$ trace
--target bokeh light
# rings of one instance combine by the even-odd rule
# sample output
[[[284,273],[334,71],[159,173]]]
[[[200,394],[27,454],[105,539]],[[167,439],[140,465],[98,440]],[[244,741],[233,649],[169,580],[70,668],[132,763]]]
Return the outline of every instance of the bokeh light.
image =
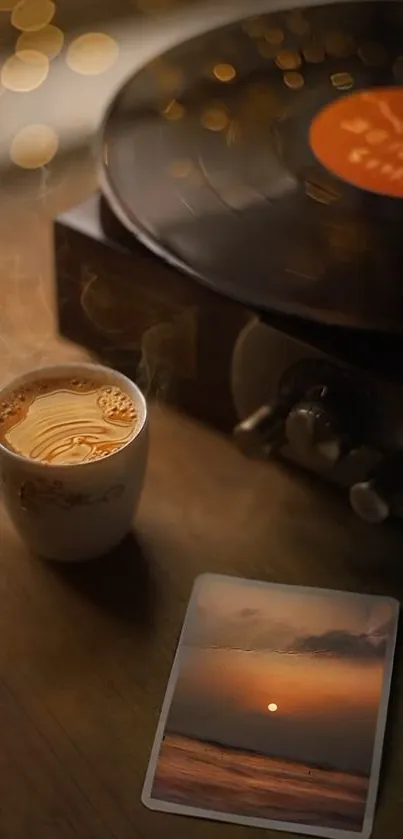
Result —
[[[171,176],[177,179],[185,179],[189,177],[193,170],[193,162],[189,159],[184,159],[178,160],[172,162],[170,166],[170,172]]]
[[[64,39],[64,34],[59,28],[50,24],[38,31],[32,32],[22,32],[17,41],[16,46],[16,52],[27,50],[34,50],[43,54],[52,59],[59,55],[63,47]]]
[[[275,28],[271,27],[266,29],[264,33],[264,37],[267,42],[272,45],[276,46],[280,46],[284,39],[284,34],[281,28]]]
[[[304,85],[304,79],[301,73],[294,71],[289,71],[284,74],[284,82],[289,89],[296,90],[301,89]]]
[[[185,109],[182,104],[175,100],[171,100],[165,108],[163,109],[162,114],[167,120],[175,122],[180,120],[184,117],[185,113]]]
[[[224,108],[217,106],[211,106],[204,111],[201,118],[201,123],[205,129],[215,132],[220,132],[227,128],[230,120],[228,114]]]
[[[49,0],[21,0],[13,9],[11,17],[11,22],[14,27],[22,31],[37,31],[41,29],[45,26],[50,23],[55,13],[56,8],[54,3]]]
[[[96,32],[92,32],[80,36],[74,39],[67,50],[66,59],[67,64],[71,70],[82,75],[87,75],[94,76],[102,74],[111,68],[118,58],[119,54],[119,48],[117,42],[110,36],[105,33]]]
[[[23,93],[32,91],[38,88],[45,80],[49,71],[49,61],[46,55],[35,50],[22,50],[17,53],[9,57],[4,63],[1,71],[0,80],[3,87],[10,91]]]
[[[42,124],[35,124],[24,127],[13,138],[10,149],[10,157],[14,164],[25,169],[31,170],[40,168],[48,164],[53,158],[57,152],[59,144],[58,136],[55,130],[50,126]]]
[[[235,79],[236,75],[236,69],[230,64],[221,63],[216,65],[213,69],[213,74],[215,78],[219,81],[227,83]]]

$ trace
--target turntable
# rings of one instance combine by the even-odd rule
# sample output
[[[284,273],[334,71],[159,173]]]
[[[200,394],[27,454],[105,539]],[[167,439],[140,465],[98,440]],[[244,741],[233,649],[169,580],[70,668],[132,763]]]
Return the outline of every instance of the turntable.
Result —
[[[361,0],[354,2],[307,4],[270,3],[270,13],[239,19],[226,27],[186,40],[148,64],[126,83],[111,105],[102,128],[100,146],[102,194],[59,220],[56,229],[61,327],[63,332],[65,307],[76,307],[77,338],[144,381],[151,392],[226,430],[233,426],[241,449],[260,458],[278,454],[345,488],[358,515],[377,523],[403,511],[403,295],[399,255],[403,200],[403,4],[397,0]]]

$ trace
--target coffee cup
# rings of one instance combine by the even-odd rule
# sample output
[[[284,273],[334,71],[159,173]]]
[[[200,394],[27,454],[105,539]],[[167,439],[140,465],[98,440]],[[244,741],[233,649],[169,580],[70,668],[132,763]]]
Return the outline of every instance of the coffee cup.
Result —
[[[146,402],[139,388],[125,376],[114,370],[98,365],[82,363],[59,365],[28,372],[6,385],[0,392],[0,405],[7,405],[14,394],[35,390],[36,383],[45,381],[49,387],[58,381],[90,381],[107,392],[117,391],[129,397],[135,419],[129,438],[121,447],[98,459],[76,463],[44,462],[12,449],[2,437],[0,443],[0,461],[1,489],[3,500],[17,531],[32,551],[46,559],[70,562],[93,559],[108,552],[116,546],[131,529],[144,481],[148,450],[148,427]]]

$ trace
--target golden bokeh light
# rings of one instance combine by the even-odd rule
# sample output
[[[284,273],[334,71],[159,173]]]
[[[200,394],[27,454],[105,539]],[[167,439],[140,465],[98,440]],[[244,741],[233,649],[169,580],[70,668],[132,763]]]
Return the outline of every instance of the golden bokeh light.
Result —
[[[275,703],[270,703],[268,706],[268,710],[273,713],[274,711],[275,713],[278,709],[278,705]]]
[[[21,0],[0,0],[0,11],[12,11],[15,7],[20,1]]]
[[[279,68],[283,70],[294,70],[298,69],[301,65],[301,58],[300,54],[296,51],[286,50],[280,50],[277,55],[275,64],[276,63]]]
[[[34,50],[43,54],[52,59],[59,55],[63,47],[64,39],[64,34],[59,28],[50,24],[38,31],[32,32],[23,32],[19,37],[16,44],[16,53],[26,50]]]
[[[34,50],[21,50],[18,54],[14,54],[7,59],[3,65],[0,78],[1,83],[7,90],[20,93],[33,91],[39,87],[46,79],[49,71],[49,60],[44,54]]]
[[[304,79],[301,73],[293,71],[289,71],[284,74],[284,82],[289,89],[296,90],[301,89],[304,85]]]
[[[168,120],[174,122],[179,121],[183,118],[185,114],[185,110],[184,106],[175,100],[171,100],[166,107],[162,111],[163,116]]]
[[[219,81],[226,83],[230,82],[235,79],[236,75],[236,70],[231,64],[221,63],[216,65],[213,69],[213,74],[215,78]]]
[[[264,33],[264,37],[267,42],[272,45],[279,46],[281,45],[284,39],[284,34],[282,29],[275,27],[277,28],[272,28],[266,29]]]
[[[185,158],[181,160],[180,159],[173,161],[170,166],[169,171],[171,176],[177,179],[187,179],[192,172],[194,168],[191,160]]]
[[[94,76],[102,74],[110,69],[114,65],[118,58],[119,54],[119,48],[117,42],[110,36],[105,33],[97,32],[92,32],[80,36],[74,39],[67,50],[66,59],[67,64],[70,69],[78,74]]]
[[[211,106],[205,110],[200,121],[205,129],[215,132],[219,132],[225,130],[228,126],[230,120],[228,115],[224,108],[217,106]]]
[[[351,74],[347,72],[341,72],[332,74],[330,78],[333,86],[337,89],[343,91],[350,90],[354,84],[354,80]]]
[[[18,166],[28,170],[33,170],[38,169],[48,164],[54,157],[57,152],[59,144],[58,136],[56,132],[52,127],[42,124],[35,124],[24,127],[13,138],[10,149],[10,156],[13,163]]]
[[[21,0],[13,9],[11,17],[11,23],[15,28],[25,32],[34,31],[38,31],[50,23],[55,13],[55,4],[49,0]]]

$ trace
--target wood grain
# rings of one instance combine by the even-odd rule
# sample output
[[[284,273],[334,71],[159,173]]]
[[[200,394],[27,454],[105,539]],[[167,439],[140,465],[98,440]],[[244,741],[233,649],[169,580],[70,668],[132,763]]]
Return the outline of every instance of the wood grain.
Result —
[[[192,584],[198,573],[212,571],[295,584],[299,583],[388,594],[400,598],[403,590],[402,533],[397,525],[374,530],[355,519],[340,496],[305,476],[275,463],[259,464],[246,461],[234,448],[230,440],[159,404],[151,407],[151,452],[146,487],[133,536],[111,556],[89,565],[66,567],[44,564],[29,555],[1,508],[0,535],[0,834],[3,839],[163,839],[177,837],[245,839],[257,835],[251,830],[147,812],[140,802],[140,794],[163,695]],[[49,224],[35,214],[27,224],[3,226],[1,252],[0,377],[2,381],[29,367],[52,360],[84,357],[84,351],[57,336]],[[398,653],[388,731],[388,739],[374,839],[399,839],[403,803],[403,729],[400,662]]]

